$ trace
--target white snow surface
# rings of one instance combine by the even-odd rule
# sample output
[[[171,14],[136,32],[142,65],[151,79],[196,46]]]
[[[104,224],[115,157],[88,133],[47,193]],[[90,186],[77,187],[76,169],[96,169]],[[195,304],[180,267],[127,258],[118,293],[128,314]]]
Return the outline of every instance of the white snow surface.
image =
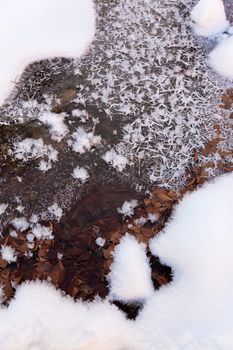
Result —
[[[231,80],[233,80],[233,63],[232,65],[233,59],[233,36],[230,36],[220,41],[218,44],[209,55],[208,62],[213,69],[222,76]]]
[[[213,36],[223,32],[229,27],[229,23],[226,18],[225,10],[224,5],[222,0],[199,0],[192,10],[191,13],[191,18],[193,22],[193,28],[196,34],[206,37]]]
[[[151,271],[146,253],[146,245],[138,243],[138,242],[134,236],[127,234],[121,239],[120,243],[114,251],[114,261],[111,266],[111,270],[108,276],[108,278],[110,285],[110,298],[114,300],[119,300],[126,303],[131,302],[141,302],[148,298],[152,295],[154,290],[151,278]]]
[[[0,21],[1,25],[0,40],[0,74],[1,78],[0,91],[0,104],[2,104],[7,97],[14,86],[14,83],[21,74],[27,65],[33,61],[61,56],[62,57],[73,57],[82,55],[85,51],[93,39],[95,32],[95,14],[92,0],[39,0],[35,1],[27,0],[7,0],[0,3]]]
[[[232,271],[233,257],[233,218],[232,214],[233,200],[233,173],[221,177],[190,194],[186,195],[180,204],[175,208],[173,216],[162,232],[150,241],[151,252],[160,258],[161,262],[170,265],[173,271],[173,282],[148,295],[143,308],[135,322],[127,321],[121,313],[107,301],[96,301],[92,304],[86,304],[80,301],[75,303],[71,298],[65,298],[51,286],[35,282],[18,287],[15,298],[8,307],[0,309],[0,349],[5,350],[75,350],[155,350],[232,350],[233,338],[233,275]],[[146,262],[144,248],[130,236],[125,236],[115,251],[115,260],[111,269],[118,271],[111,284],[122,278],[119,288],[126,288],[124,292],[118,290],[118,298],[134,295],[136,281],[145,280],[149,289],[149,266]],[[141,260],[141,269],[136,270],[129,258],[131,252],[136,265]]]
[[[91,304],[85,304],[79,301],[75,302],[70,298],[63,296],[52,287],[44,283],[36,282],[34,283],[26,284],[18,288],[16,295],[16,299],[12,301],[8,309],[4,308],[0,309],[0,346],[1,350],[105,350],[133,349],[129,346],[133,341],[131,333],[131,324],[127,322],[121,312],[107,302],[97,301]]]

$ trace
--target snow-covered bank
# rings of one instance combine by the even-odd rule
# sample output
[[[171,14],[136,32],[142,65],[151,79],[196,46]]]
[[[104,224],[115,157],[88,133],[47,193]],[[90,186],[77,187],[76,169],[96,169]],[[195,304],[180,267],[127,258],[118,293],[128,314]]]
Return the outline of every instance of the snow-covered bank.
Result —
[[[74,57],[83,54],[93,39],[95,31],[95,16],[93,2],[92,0],[60,0],[56,1],[52,0],[39,0],[35,1],[27,0],[9,0],[0,4],[0,21],[1,25],[0,40],[0,104],[2,104],[9,94],[14,86],[14,82],[18,79],[27,65],[33,61],[47,58],[51,58],[59,56],[64,57]]]
[[[170,265],[173,270],[173,281],[168,285],[155,292],[145,293],[144,308],[135,322],[127,321],[123,315],[107,301],[97,301],[93,304],[75,303],[71,298],[67,299],[48,285],[35,282],[18,288],[15,299],[11,302],[9,308],[0,309],[0,349],[5,350],[75,350],[79,349],[98,350],[155,350],[190,350],[231,350],[233,342],[233,305],[232,301],[233,285],[233,236],[232,232],[233,222],[232,210],[233,204],[233,174],[226,175],[190,194],[186,195],[182,201],[176,208],[171,220],[160,234],[152,240],[150,246],[152,253],[159,256],[162,262]],[[134,292],[135,282],[137,278],[135,268],[126,262],[120,264],[117,275],[122,273],[127,283],[127,276],[132,275],[134,280],[128,279],[127,293]],[[145,266],[146,260],[143,256],[143,249],[139,246],[135,249],[135,240],[132,238],[132,249],[143,258],[142,270],[138,269],[138,279],[142,278],[148,282],[148,270]],[[121,255],[126,243],[125,237],[115,252],[115,265],[122,261]],[[128,236],[127,246],[131,241]]]

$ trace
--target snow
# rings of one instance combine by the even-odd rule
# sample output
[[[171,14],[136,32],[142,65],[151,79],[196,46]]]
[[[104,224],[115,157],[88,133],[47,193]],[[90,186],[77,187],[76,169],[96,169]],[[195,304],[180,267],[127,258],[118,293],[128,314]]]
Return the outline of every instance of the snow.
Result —
[[[134,207],[135,209],[138,205],[139,204],[137,200],[131,200],[129,201],[125,201],[122,206],[123,207],[121,207],[117,209],[118,213],[123,215],[125,217],[127,216],[131,217],[134,213]]]
[[[157,350],[190,349],[195,350],[204,349],[209,350],[218,349],[231,350],[233,342],[233,305],[232,301],[233,283],[233,275],[232,271],[233,257],[232,251],[233,243],[232,229],[233,225],[232,209],[233,203],[233,174],[220,177],[214,182],[208,184],[194,193],[187,194],[182,201],[175,209],[172,219],[158,236],[152,239],[150,246],[152,253],[160,258],[161,262],[172,267],[173,273],[173,281],[167,286],[161,288],[145,306],[137,321],[137,325],[143,334],[148,345],[142,349],[153,349],[152,344],[156,344]]]
[[[86,181],[89,177],[89,175],[86,169],[82,167],[77,166],[74,170],[72,174],[72,176],[76,179],[80,180],[81,183],[87,182]]]
[[[192,10],[191,13],[191,18],[193,22],[193,27],[196,34],[200,35],[205,37],[214,36],[227,30],[229,23],[226,18],[225,10],[224,5],[222,0],[199,0]]]
[[[17,259],[15,249],[13,247],[6,245],[1,245],[1,249],[0,251],[2,259],[9,263],[15,262]]]
[[[111,266],[111,270],[108,276],[110,287],[109,298],[115,300],[119,300],[126,303],[131,302],[141,302],[153,295],[154,290],[151,278],[151,273],[146,252],[146,246],[137,242],[136,238],[132,235],[126,234],[121,240],[119,244],[114,251],[114,260]]]
[[[50,349],[63,350],[79,349],[82,350],[117,350],[121,349],[134,350],[130,345],[134,342],[131,330],[131,324],[127,322],[119,310],[114,306],[105,301],[98,300],[90,304],[86,304],[79,301],[75,302],[70,298],[66,297],[52,287],[45,283],[37,282],[32,282],[19,287],[17,290],[15,299],[11,302],[9,308],[4,308],[0,309],[0,349],[5,350],[46,350]]]
[[[233,221],[232,211],[233,203],[233,173],[221,177],[192,193],[186,195],[176,207],[172,217],[162,232],[151,240],[150,247],[153,254],[159,257],[161,262],[172,267],[173,281],[154,292],[150,278],[150,268],[143,244],[138,243],[134,237],[128,234],[121,240],[114,253],[114,259],[109,277],[111,291],[106,301],[97,300],[89,304],[67,298],[46,283],[31,282],[17,288],[15,299],[11,301],[9,307],[0,309],[0,349],[7,350],[55,349],[60,350],[74,349],[91,350],[117,350],[121,349],[134,350],[201,350],[232,350],[233,338],[233,305],[232,301],[233,285],[233,237],[232,233]],[[134,322],[127,321],[122,313],[109,302],[111,298],[131,302],[143,302],[143,308]]]
[[[92,147],[95,147],[101,143],[101,136],[94,135],[94,131],[89,132],[82,127],[80,127],[75,130],[77,131],[72,134],[72,140],[69,140],[68,144],[72,147],[73,151],[78,153],[81,154],[85,153],[86,151],[90,151]]]
[[[86,50],[94,37],[95,31],[95,14],[92,0],[61,0],[55,1],[37,0],[35,3],[30,0],[24,0],[20,1],[14,0],[10,0],[6,2],[1,2],[0,9],[0,21],[2,29],[0,35],[1,48],[0,63],[0,74],[1,78],[0,93],[0,104],[2,104],[7,97],[14,86],[14,82],[18,79],[27,65],[33,61],[60,56],[65,57],[73,57],[82,55]]]
[[[31,230],[33,235],[39,240],[49,239],[53,239],[52,231],[51,227],[45,226],[38,223]],[[27,234],[28,241],[31,242],[33,241],[32,236],[28,236]]]
[[[54,203],[54,204],[48,207],[48,210],[50,214],[52,214],[55,219],[59,222],[63,214],[62,208],[59,207],[57,203]]]
[[[29,226],[29,224],[25,217],[20,217],[18,218],[14,218],[11,222],[11,223],[14,227],[17,230],[21,231],[25,231]]]
[[[106,152],[106,154],[102,157],[105,162],[110,164],[116,169],[121,172],[123,171],[128,163],[128,161],[126,157],[121,154],[117,153],[114,149],[110,149],[112,150]]]
[[[233,36],[230,36],[220,41],[218,45],[213,50],[209,55],[208,62],[211,67],[218,73],[224,77],[233,80],[233,64],[232,66],[233,58]]]

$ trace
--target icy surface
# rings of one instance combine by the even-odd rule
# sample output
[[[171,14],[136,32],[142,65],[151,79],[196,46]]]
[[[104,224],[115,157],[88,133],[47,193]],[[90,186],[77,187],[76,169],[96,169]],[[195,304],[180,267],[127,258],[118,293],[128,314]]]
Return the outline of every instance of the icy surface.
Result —
[[[75,349],[86,350],[116,350],[123,349],[132,350],[132,345],[133,340],[131,332],[131,326],[117,308],[106,302],[97,301],[92,304],[85,304],[79,301],[75,303],[72,299],[63,296],[52,287],[45,283],[35,282],[18,288],[16,298],[10,305],[9,309],[0,309],[0,349],[5,350],[46,350],[50,349],[63,350],[71,350]]]
[[[36,2],[29,0],[11,0],[0,3],[0,21],[1,25],[0,40],[1,44],[0,67],[1,84],[0,87],[0,105],[6,99],[14,86],[14,82],[18,79],[25,68],[32,61],[59,56],[68,57],[79,56],[84,53],[94,36],[95,28],[95,16],[92,0],[60,0],[56,1],[38,0]]]

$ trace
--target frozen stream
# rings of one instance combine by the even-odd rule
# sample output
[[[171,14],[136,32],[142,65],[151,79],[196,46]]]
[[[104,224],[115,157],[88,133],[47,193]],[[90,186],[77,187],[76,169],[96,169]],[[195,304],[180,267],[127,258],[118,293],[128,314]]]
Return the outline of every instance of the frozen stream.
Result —
[[[1,112],[0,142],[0,181],[1,203],[9,204],[1,222],[12,220],[15,216],[29,216],[33,213],[40,213],[42,218],[52,217],[46,209],[55,203],[65,211],[74,203],[78,203],[100,188],[113,199],[106,206],[115,210],[119,204],[114,202],[114,197],[110,193],[123,193],[122,202],[128,198],[138,198],[141,193],[157,184],[168,187],[178,188],[185,183],[185,174],[192,165],[194,151],[203,147],[206,142],[215,136],[214,124],[220,123],[224,130],[223,148],[232,148],[231,123],[222,111],[218,108],[220,96],[228,84],[224,82],[220,82],[212,72],[206,69],[206,52],[202,43],[194,37],[189,27],[189,12],[193,2],[187,1],[114,0],[110,2],[106,0],[95,0],[97,16],[97,26],[96,37],[88,53],[79,60],[60,59],[32,64],[25,72],[14,96]],[[24,139],[43,140],[43,146],[35,155],[29,154],[17,158],[17,147]],[[67,130],[57,139],[48,127],[42,121],[45,114],[55,116]],[[84,185],[71,175],[77,166],[85,169],[89,176]],[[89,137],[89,145],[80,147],[80,130]],[[55,160],[48,160],[47,147],[51,147],[56,154]],[[97,135],[98,142],[93,141]]]

